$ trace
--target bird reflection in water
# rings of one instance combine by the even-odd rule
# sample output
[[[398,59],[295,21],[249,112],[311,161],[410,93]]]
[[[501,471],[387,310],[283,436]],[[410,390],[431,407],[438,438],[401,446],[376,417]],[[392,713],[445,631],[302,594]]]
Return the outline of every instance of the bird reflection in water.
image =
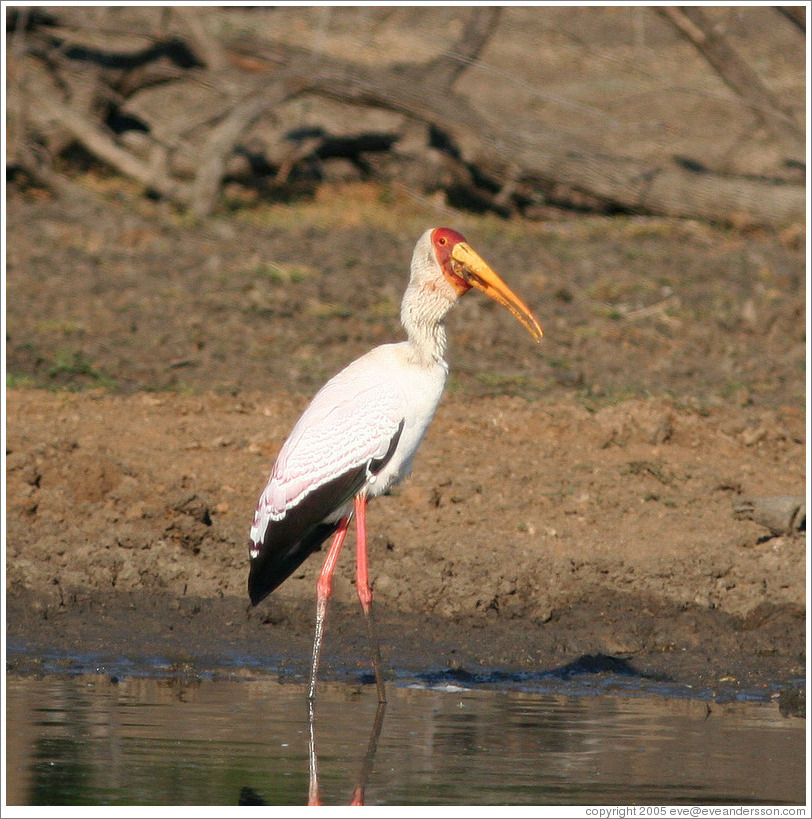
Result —
[[[370,777],[383,725],[386,703],[379,701],[374,719],[367,747],[357,778],[357,783],[353,791],[351,806],[364,806],[366,787]],[[315,736],[315,700],[311,698],[308,702],[309,732],[309,773],[308,806],[322,806],[318,776],[318,760]],[[243,786],[240,792],[238,806],[265,806],[268,802],[251,786]]]
[[[359,806],[365,805],[365,791],[372,769],[382,728],[386,706],[385,701],[379,701],[372,727],[366,752],[363,759],[350,805]],[[309,777],[308,806],[321,805],[318,777],[318,761],[315,736],[315,698],[308,698],[309,722]]]

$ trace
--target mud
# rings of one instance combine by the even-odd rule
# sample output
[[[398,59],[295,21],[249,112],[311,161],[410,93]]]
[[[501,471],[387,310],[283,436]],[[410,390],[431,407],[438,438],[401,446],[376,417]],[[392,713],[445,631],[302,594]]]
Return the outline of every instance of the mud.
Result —
[[[781,535],[733,512],[743,497],[805,494],[805,315],[803,247],[796,236],[733,232],[671,220],[575,219],[537,226],[435,212],[428,205],[386,201],[365,184],[323,192],[315,201],[190,223],[157,203],[132,204],[103,178],[90,177],[106,204],[68,210],[42,193],[10,191],[8,214],[7,321],[7,629],[10,669],[21,671],[98,663],[198,670],[242,666],[298,676],[307,668],[318,557],[314,556],[258,609],[247,605],[247,528],[274,456],[313,391],[333,372],[374,344],[401,338],[397,312],[413,243],[425,227],[444,222],[460,230],[537,312],[547,335],[538,348],[506,312],[472,294],[449,317],[451,379],[410,480],[369,507],[371,573],[386,661],[395,673],[507,674],[617,672],[703,690],[778,690],[805,675],[805,531]],[[367,674],[368,651],[354,593],[351,537],[338,570],[324,675]]]

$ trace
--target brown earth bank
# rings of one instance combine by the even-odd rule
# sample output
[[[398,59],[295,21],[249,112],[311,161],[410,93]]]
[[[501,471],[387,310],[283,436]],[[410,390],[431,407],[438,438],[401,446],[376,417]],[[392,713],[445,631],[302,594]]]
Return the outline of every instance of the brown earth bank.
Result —
[[[371,570],[386,660],[396,673],[419,675],[447,668],[462,679],[481,673],[589,678],[590,670],[675,685],[685,692],[763,691],[792,686],[805,675],[805,531],[781,532],[734,510],[742,498],[805,494],[805,264],[801,234],[741,233],[670,220],[583,218],[536,226],[457,214],[359,185],[322,191],[313,201],[222,215],[193,223],[157,202],[133,205],[116,182],[91,174],[81,182],[96,192],[80,207],[67,207],[37,192],[9,191],[7,224],[6,565],[8,668],[20,671],[93,663],[171,669],[251,668],[298,675],[307,670],[319,558],[314,556],[259,608],[247,608],[247,527],[275,455],[312,392],[332,373],[374,344],[402,338],[397,315],[413,243],[426,227],[445,223],[460,230],[540,317],[547,336],[537,347],[508,314],[475,295],[464,298],[449,318],[451,376],[447,392],[407,482],[369,507]],[[368,651],[353,587],[352,542],[341,560],[328,627],[325,676],[368,673]]]
[[[561,675],[606,671],[708,691],[772,690],[805,676],[805,535],[773,536],[763,525],[734,515],[733,501],[740,495],[790,494],[804,483],[803,420],[799,412],[751,410],[698,412],[665,400],[632,400],[591,412],[571,401],[547,405],[509,397],[461,400],[451,395],[441,408],[409,482],[371,506],[371,569],[387,660],[396,672],[418,675],[449,668],[456,674]],[[174,666],[193,669],[241,665],[302,675],[307,668],[318,557],[313,557],[264,604],[252,611],[246,601],[246,528],[275,451],[301,408],[299,399],[284,397],[75,394],[17,389],[8,392],[8,634],[12,670],[37,669],[31,657],[73,658],[74,662]],[[340,563],[328,635],[326,674],[362,672],[369,666],[363,626],[354,602],[352,549]]]

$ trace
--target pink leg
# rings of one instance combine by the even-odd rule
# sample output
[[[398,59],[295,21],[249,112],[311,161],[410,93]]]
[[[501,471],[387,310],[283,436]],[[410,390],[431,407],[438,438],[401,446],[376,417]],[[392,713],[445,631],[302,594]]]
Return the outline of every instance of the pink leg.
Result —
[[[316,677],[324,630],[324,624],[328,603],[332,590],[332,578],[347,531],[349,524],[349,516],[342,519],[329,549],[317,583],[317,608],[314,640],[311,669],[311,675],[308,699],[312,701],[315,697]]]
[[[381,666],[380,648],[372,612],[372,592],[369,584],[366,536],[366,519],[365,515],[367,499],[361,495],[355,497],[356,529],[356,586],[365,619],[371,650],[379,702],[383,704],[386,700],[384,683]]]

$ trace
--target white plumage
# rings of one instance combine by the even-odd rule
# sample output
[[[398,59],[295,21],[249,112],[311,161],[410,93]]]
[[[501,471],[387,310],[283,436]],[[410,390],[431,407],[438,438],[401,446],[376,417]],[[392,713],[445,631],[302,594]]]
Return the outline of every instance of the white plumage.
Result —
[[[251,544],[262,544],[269,521],[280,519],[307,496],[331,480],[385,456],[402,421],[403,429],[393,455],[379,474],[369,474],[361,490],[370,498],[379,495],[410,474],[414,456],[439,404],[446,378],[446,369],[440,362],[417,368],[409,365],[409,342],[377,347],[352,363],[326,383],[313,399],[294,427],[278,456],[257,508],[250,534]],[[349,512],[352,504],[351,500],[327,517],[336,521]]]

